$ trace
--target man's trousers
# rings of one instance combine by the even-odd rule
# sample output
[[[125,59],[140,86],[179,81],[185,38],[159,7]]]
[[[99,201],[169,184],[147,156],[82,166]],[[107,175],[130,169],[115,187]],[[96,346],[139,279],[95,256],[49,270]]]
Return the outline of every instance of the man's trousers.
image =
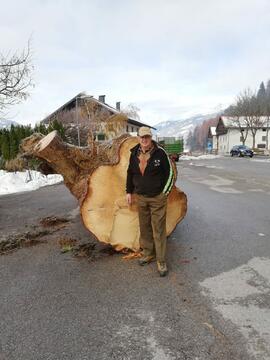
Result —
[[[143,250],[143,254],[146,256],[155,254],[157,261],[163,262],[165,261],[166,247],[166,220],[167,200],[167,196],[162,193],[158,195],[153,197],[148,197],[141,195],[137,195],[138,201],[138,207],[140,230],[140,245]]]

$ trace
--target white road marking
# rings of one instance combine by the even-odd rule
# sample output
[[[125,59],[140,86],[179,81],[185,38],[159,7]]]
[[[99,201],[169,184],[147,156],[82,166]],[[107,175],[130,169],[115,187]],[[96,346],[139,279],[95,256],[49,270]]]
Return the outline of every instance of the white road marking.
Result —
[[[248,351],[258,360],[270,360],[270,304],[269,300],[270,296],[270,258],[253,258],[246,264],[211,278],[206,279],[200,283],[203,295],[209,296],[215,308],[222,314],[224,318],[229,320],[235,324],[248,341],[247,344]]]
[[[222,169],[224,168],[220,166],[210,165],[206,165],[206,168],[215,169]]]
[[[240,194],[243,192],[242,191],[232,188],[231,185],[235,182],[232,180],[226,179],[222,177],[215,175],[209,175],[209,178],[207,179],[195,178],[191,179],[191,181],[209,186],[211,190],[223,193],[236,194]]]
[[[234,189],[235,188],[226,187],[228,188],[222,187],[210,187],[210,189],[218,192],[224,193],[237,194],[241,194],[242,192],[242,191]]]
[[[206,179],[201,181],[201,183],[207,185],[211,187],[224,186],[229,186],[233,184],[235,182],[232,180],[226,179],[222,177],[215,175],[209,175],[210,179]]]

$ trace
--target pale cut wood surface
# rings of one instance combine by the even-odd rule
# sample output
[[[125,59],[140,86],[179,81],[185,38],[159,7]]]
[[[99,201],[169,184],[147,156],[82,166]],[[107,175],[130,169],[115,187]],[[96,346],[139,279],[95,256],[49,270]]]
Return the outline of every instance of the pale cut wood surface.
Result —
[[[132,137],[124,141],[120,148],[120,160],[118,164],[111,166],[101,166],[93,172],[89,181],[88,192],[81,208],[81,213],[85,226],[102,242],[109,243],[114,246],[119,250],[126,248],[134,250],[139,250],[139,228],[138,215],[136,203],[136,195],[134,198],[134,204],[131,206],[127,206],[125,190],[127,169],[130,155],[130,149],[135,146],[138,142],[137,138]],[[177,224],[185,216],[187,207],[186,195],[174,186],[168,198],[167,222],[167,235],[171,234]]]

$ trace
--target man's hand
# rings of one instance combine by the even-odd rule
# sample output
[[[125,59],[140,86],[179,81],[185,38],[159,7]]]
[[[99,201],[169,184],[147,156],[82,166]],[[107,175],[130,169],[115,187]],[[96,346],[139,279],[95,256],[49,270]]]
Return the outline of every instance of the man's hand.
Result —
[[[126,193],[126,200],[128,205],[130,206],[132,203],[132,194],[128,193],[127,195]]]

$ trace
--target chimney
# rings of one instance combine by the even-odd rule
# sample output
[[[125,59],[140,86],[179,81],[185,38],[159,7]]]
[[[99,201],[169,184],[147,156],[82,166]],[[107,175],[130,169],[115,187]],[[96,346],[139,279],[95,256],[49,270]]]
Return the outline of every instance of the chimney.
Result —
[[[105,103],[105,95],[99,95],[99,101],[103,103]]]
[[[116,108],[119,112],[120,110],[120,102],[116,102]]]

